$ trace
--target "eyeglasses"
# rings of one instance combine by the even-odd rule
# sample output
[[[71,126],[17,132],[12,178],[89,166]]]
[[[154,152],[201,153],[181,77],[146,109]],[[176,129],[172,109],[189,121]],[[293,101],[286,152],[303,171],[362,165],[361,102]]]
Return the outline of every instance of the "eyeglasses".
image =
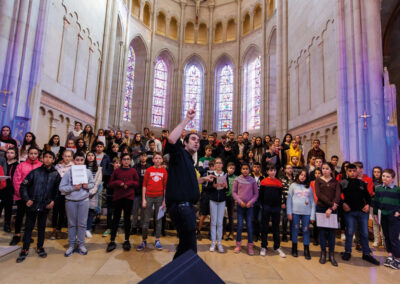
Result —
[[[121,160],[125,161],[130,161],[130,159],[128,158],[125,158]]]
[[[215,164],[222,164],[222,162],[215,162]]]

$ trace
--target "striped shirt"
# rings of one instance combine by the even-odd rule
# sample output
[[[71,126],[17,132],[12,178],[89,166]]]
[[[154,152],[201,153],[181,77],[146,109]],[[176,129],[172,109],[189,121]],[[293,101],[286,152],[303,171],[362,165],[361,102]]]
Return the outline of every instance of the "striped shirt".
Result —
[[[394,212],[399,212],[400,214],[400,187],[392,185],[391,187],[385,186],[383,185],[376,188],[374,202],[374,212],[375,216],[378,212],[378,209],[380,209],[382,215],[388,215],[396,213]]]

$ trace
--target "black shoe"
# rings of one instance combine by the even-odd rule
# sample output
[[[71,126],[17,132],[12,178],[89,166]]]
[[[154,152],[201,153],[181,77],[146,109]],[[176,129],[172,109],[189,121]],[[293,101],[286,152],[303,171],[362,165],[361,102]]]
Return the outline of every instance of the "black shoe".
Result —
[[[325,264],[326,262],[326,251],[321,251],[321,254],[319,262],[322,264]]]
[[[142,229],[140,226],[138,229],[138,235],[142,235]]]
[[[380,265],[380,262],[376,259],[370,254],[363,254],[362,259],[371,263],[375,265]]]
[[[362,247],[360,243],[357,243],[356,248],[357,251],[362,251]]]
[[[32,237],[30,240],[30,243],[34,243],[34,239]]]
[[[131,249],[131,245],[129,241],[128,240],[124,240],[126,241],[123,243],[123,248],[125,251],[129,251]]]
[[[197,240],[201,241],[202,239],[201,233],[198,229],[196,233],[197,239]]]
[[[7,225],[4,225],[4,232],[10,233],[11,231],[11,227],[8,223]]]
[[[10,243],[9,244],[10,246],[14,246],[18,244],[21,240],[21,237],[19,236],[13,236],[13,237]]]
[[[137,228],[132,228],[130,234],[131,235],[136,235],[137,233]]]
[[[297,243],[292,243],[292,256],[294,257],[298,257]]]
[[[310,260],[311,258],[310,250],[309,249],[309,245],[304,245],[304,253],[305,259]]]
[[[111,241],[108,245],[106,251],[106,252],[110,252],[114,250],[115,248],[116,250],[116,243],[113,241]]]
[[[17,259],[16,260],[17,263],[20,263],[24,261],[28,254],[28,250],[21,250],[21,251]]]
[[[314,240],[313,243],[314,246],[319,246],[319,241],[318,240]]]
[[[254,242],[258,242],[259,240],[259,235],[255,235],[254,238],[253,236]]]
[[[282,242],[288,242],[288,239],[286,234],[283,234],[282,237]]]
[[[329,260],[333,266],[337,267],[338,265],[338,264],[335,259],[334,254],[335,253],[330,251],[329,254]]]
[[[46,258],[47,257],[47,253],[45,251],[43,247],[39,248],[37,248],[37,252],[38,256],[42,258]]]
[[[342,252],[341,255],[342,259],[346,261],[349,261],[351,258],[351,253],[347,252]]]

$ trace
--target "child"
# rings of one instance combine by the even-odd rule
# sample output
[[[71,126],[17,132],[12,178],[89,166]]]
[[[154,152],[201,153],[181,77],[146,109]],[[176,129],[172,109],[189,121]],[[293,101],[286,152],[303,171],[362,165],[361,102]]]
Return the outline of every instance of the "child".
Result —
[[[18,166],[18,152],[16,148],[8,148],[6,152],[6,162],[5,171],[6,169],[5,175],[11,177],[6,180],[6,187],[0,191],[1,206],[4,206],[4,231],[10,234],[11,230],[11,223],[12,211],[13,201],[14,189],[12,180],[17,166]],[[1,213],[1,208],[0,211]]]
[[[287,163],[284,167],[284,174],[280,179],[282,183],[282,188],[283,202],[284,206],[281,211],[282,221],[282,241],[284,242],[288,242],[287,233],[288,235],[288,222],[286,206],[285,206],[288,193],[290,185],[294,182],[293,169],[292,165],[288,164]],[[289,229],[291,230],[291,225],[290,223]]]
[[[386,249],[388,253],[388,256],[385,260],[384,265],[397,270],[400,269],[400,241],[399,237],[400,233],[400,187],[394,185],[395,173],[392,169],[384,169],[382,175],[383,185],[376,188],[374,202],[374,217],[376,222],[382,226]],[[381,218],[380,223],[378,217],[378,210],[381,210]]]
[[[205,156],[200,158],[198,164],[199,170],[202,174],[209,169],[209,161],[213,160],[216,158],[212,157],[213,149],[214,149],[211,145],[207,145],[205,148]]]
[[[121,161],[119,157],[115,157],[114,159],[113,157],[112,163],[113,171],[114,171],[119,168],[120,168],[121,164]]]
[[[299,166],[299,158],[296,156],[292,156],[291,159],[291,163],[293,167],[293,176],[294,178],[298,176],[297,175],[301,172],[302,167]]]
[[[315,221],[315,211],[316,207],[313,192],[310,186],[310,181],[307,169],[303,169],[296,178],[295,182],[291,184],[289,191],[286,206],[287,204],[287,210],[288,218],[291,222],[293,219],[292,228],[292,256],[297,257],[298,253],[297,248],[298,234],[300,227],[300,220],[303,233],[304,255],[307,260],[311,259],[309,248],[310,240],[309,223]]]
[[[98,193],[102,191],[102,168],[97,165],[96,161],[96,157],[94,152],[88,152],[86,156],[85,164],[87,168],[91,171],[93,178],[94,183],[94,187],[89,191],[89,209],[87,222],[86,235],[87,239],[92,237],[91,231],[92,229],[94,216],[100,212],[95,212],[98,207],[98,198],[99,194]]]
[[[243,218],[246,218],[246,222],[248,238],[248,255],[254,255],[253,245],[253,231],[252,224],[253,210],[253,206],[257,199],[259,194],[256,180],[250,176],[250,168],[248,164],[245,163],[241,165],[241,175],[237,178],[235,180],[233,185],[232,194],[233,197],[237,203],[237,229],[236,246],[234,250],[235,253],[239,253],[241,249],[241,236],[242,232]]]
[[[162,161],[163,163],[162,153],[156,152],[153,157],[153,161],[154,165],[146,170],[143,182],[142,193],[142,204],[144,212],[144,219],[142,223],[142,242],[137,248],[138,252],[142,250],[147,247],[147,240],[149,224],[150,219],[153,215],[153,208],[156,220],[161,206],[165,211],[165,194],[167,178],[167,171],[161,165]],[[155,244],[156,249],[162,250],[162,246],[160,240],[162,220],[158,219],[154,228],[156,237]]]
[[[313,240],[313,245],[318,246],[319,244],[319,234],[318,227],[316,223],[317,222],[313,222],[313,236],[314,242]],[[310,182],[310,185],[313,191],[314,199],[316,205],[318,200],[316,193],[315,192],[315,180],[314,180]],[[316,180],[322,176],[322,170],[318,168],[317,170],[316,168],[314,172]]]
[[[223,162],[221,158],[215,158],[215,169],[214,173],[217,179],[214,179],[213,186],[209,193],[210,204],[211,228],[211,241],[210,252],[215,252],[216,242],[217,240],[217,248],[219,253],[224,253],[224,249],[222,245],[223,225],[223,220],[225,208],[226,194],[228,187],[226,177],[226,175],[223,171]]]
[[[129,241],[131,221],[130,222],[130,217],[133,205],[135,190],[139,185],[139,177],[136,170],[130,166],[132,160],[130,154],[125,154],[121,156],[122,163],[122,167],[113,172],[109,184],[110,188],[114,189],[113,200],[113,206],[114,210],[113,215],[111,237],[110,242],[107,247],[107,252],[113,251],[116,247],[115,240],[119,223],[121,217],[122,209],[124,212],[124,219],[125,241],[123,244],[123,249],[128,252],[131,248],[131,245]]]
[[[260,188],[260,197],[259,199],[262,205],[262,230],[261,237],[262,241],[260,255],[265,257],[268,244],[267,239],[269,220],[272,219],[272,226],[274,245],[274,250],[283,258],[287,257],[280,247],[280,231],[279,233],[280,214],[281,208],[283,208],[282,188],[282,184],[280,180],[276,178],[276,168],[272,164],[267,166],[267,171],[268,177],[261,181]]]
[[[53,230],[50,239],[52,240],[56,239],[61,238],[61,230],[64,224],[65,216],[65,196],[61,194],[57,194],[57,195],[53,209],[52,216],[52,226]],[[55,168],[58,172],[61,178],[62,178],[69,169],[74,165],[73,158],[73,152],[70,150],[65,150],[62,155],[62,161],[56,165]]]
[[[17,212],[15,222],[15,233],[10,243],[10,247],[11,246],[17,245],[21,239],[20,233],[25,212],[25,206],[26,208],[25,202],[21,199],[20,192],[20,186],[22,182],[29,173],[33,170],[43,165],[38,159],[39,155],[39,151],[36,147],[31,147],[28,151],[28,159],[17,166],[13,177],[14,197],[15,202],[16,200],[17,208]]]
[[[76,240],[78,243],[78,252],[82,255],[87,255],[87,250],[85,246],[85,237],[89,207],[89,192],[94,186],[93,177],[90,170],[86,168],[87,179],[88,177],[88,183],[82,184],[73,184],[71,168],[64,175],[60,184],[60,190],[61,194],[65,195],[66,203],[65,204],[68,222],[68,229],[69,247],[63,256],[68,257],[74,252]],[[85,165],[85,158],[84,153],[78,152],[74,154],[74,159],[75,165]]]
[[[212,183],[206,182],[202,185],[202,189],[200,199],[200,218],[197,230],[197,239],[200,240],[202,239],[201,232],[202,227],[205,219],[210,213],[210,203],[209,194],[212,189]],[[214,174],[215,168],[215,160],[211,160],[210,162],[209,160],[209,168],[207,172],[202,175],[204,176],[208,176],[206,175]]]
[[[373,207],[371,206],[370,212],[372,216],[371,215],[373,222],[373,228],[374,238],[373,247],[379,247],[380,243],[381,236],[381,226],[375,222],[375,218],[373,218]],[[372,176],[374,187],[374,192],[376,187],[382,186],[383,182],[382,181],[382,173],[383,169],[381,167],[377,166],[372,169]],[[372,204],[374,204],[373,199],[372,200]],[[371,197],[374,198],[374,197],[375,196]]]
[[[26,206],[26,219],[24,236],[23,241],[23,247],[17,259],[17,263],[24,261],[29,251],[32,233],[34,226],[37,220],[38,231],[37,250],[39,257],[44,258],[48,255],[43,248],[45,232],[46,221],[49,210],[53,207],[58,188],[61,178],[53,166],[55,160],[55,156],[53,152],[47,151],[43,153],[43,166],[31,171],[25,178],[21,184],[20,189],[21,197]]]
[[[257,243],[260,238],[261,231],[260,227],[262,215],[262,208],[260,203],[258,199],[254,204],[253,219],[253,224],[255,243],[256,241]],[[259,189],[261,181],[265,178],[262,174],[261,171],[261,163],[257,162],[254,162],[252,168],[253,172],[251,174],[252,177],[256,180],[258,188]]]
[[[226,193],[226,204],[228,216],[229,224],[229,232],[226,238],[227,242],[229,240],[233,240],[233,231],[234,227],[233,218],[235,201],[232,196],[232,191],[234,180],[238,177],[234,174],[235,172],[235,164],[231,162],[227,165],[227,176],[228,190]]]

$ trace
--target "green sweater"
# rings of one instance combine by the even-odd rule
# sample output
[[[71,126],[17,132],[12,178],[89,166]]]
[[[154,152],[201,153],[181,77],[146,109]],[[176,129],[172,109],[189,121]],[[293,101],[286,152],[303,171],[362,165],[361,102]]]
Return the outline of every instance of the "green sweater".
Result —
[[[227,197],[232,197],[232,190],[234,181],[237,177],[237,176],[233,174],[234,175],[228,176],[227,175],[228,182],[228,186],[229,188],[227,192],[226,193]]]
[[[382,215],[386,215],[395,214],[395,212],[399,212],[400,214],[400,187],[396,186],[393,185],[392,187],[382,186],[377,187],[375,191],[375,195],[373,205],[374,203],[374,213],[375,215],[379,212],[377,211],[380,210]]]

